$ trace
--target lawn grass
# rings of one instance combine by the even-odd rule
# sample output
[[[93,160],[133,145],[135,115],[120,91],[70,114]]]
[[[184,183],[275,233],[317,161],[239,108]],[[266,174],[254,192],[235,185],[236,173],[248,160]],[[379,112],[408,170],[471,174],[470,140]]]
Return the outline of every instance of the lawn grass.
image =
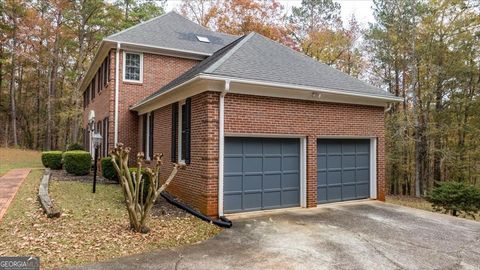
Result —
[[[386,198],[386,202],[389,203],[405,206],[433,212],[436,212],[433,208],[430,203],[423,198],[420,198],[408,196],[387,196]],[[462,215],[458,217],[462,217],[460,218],[474,219],[470,216],[462,216]],[[475,215],[475,220],[480,221],[480,215],[476,214],[478,215]]]
[[[41,162],[41,152],[31,150],[27,150],[10,148],[0,148],[0,177],[11,169],[20,168],[42,168],[43,166]]]
[[[92,184],[70,181],[52,181],[50,185],[50,194],[54,201],[55,205],[61,209],[63,215],[57,219],[48,219],[42,212],[36,198],[39,183],[43,170],[33,170],[25,181],[0,224],[0,256],[19,255],[34,255],[40,257],[42,269],[50,269],[69,264],[79,264],[98,261],[163,248],[167,248],[202,241],[218,233],[220,228],[202,221],[189,215],[183,217],[173,216],[152,217],[147,224],[152,230],[147,234],[140,234],[131,232],[128,227],[128,219],[120,186],[116,185],[97,185],[97,194],[91,193]]]

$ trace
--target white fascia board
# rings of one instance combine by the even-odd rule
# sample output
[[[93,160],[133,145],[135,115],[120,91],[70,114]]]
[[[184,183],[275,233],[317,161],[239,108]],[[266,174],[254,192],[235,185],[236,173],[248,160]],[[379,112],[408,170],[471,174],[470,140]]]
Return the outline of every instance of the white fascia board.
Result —
[[[236,78],[219,76],[213,75],[201,74],[197,76],[203,79],[214,80],[229,80],[232,82],[250,84],[254,85],[267,86],[281,88],[304,90],[315,92],[336,94],[340,95],[351,96],[369,98],[383,100],[389,102],[398,102],[403,101],[403,98],[397,97],[387,97],[371,94],[351,92],[348,92],[340,90],[322,88],[307,86],[288,84],[271,82],[255,80]]]
[[[286,98],[299,99],[314,100],[324,102],[342,103],[363,105],[380,106],[384,106],[391,102],[399,102],[404,100],[398,97],[388,97],[359,93],[353,93],[337,90],[319,88],[304,86],[269,82],[250,80],[228,77],[216,76],[205,74],[200,74],[195,77],[162,93],[156,96],[135,105],[129,109],[137,112],[144,111],[143,107],[153,103],[157,99],[175,90],[186,86],[194,82],[202,80],[211,81],[222,81],[230,80],[231,83],[270,87],[274,90],[269,93],[259,91],[255,92],[248,92],[232,88],[231,92],[235,93]],[[285,91],[282,89],[289,89],[296,90],[303,93],[308,92],[315,92],[335,95],[335,98],[325,98],[315,99],[308,95],[300,96]],[[205,91],[222,91],[222,89],[204,89],[201,91],[196,91],[197,93]],[[360,102],[354,98],[361,98],[365,100]]]

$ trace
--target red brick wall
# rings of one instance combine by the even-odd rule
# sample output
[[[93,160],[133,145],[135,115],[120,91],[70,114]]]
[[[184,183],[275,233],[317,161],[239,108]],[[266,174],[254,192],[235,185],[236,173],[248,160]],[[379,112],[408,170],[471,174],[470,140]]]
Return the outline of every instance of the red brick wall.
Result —
[[[109,124],[108,137],[109,149],[112,149],[113,146],[114,130],[113,124],[114,120],[114,94],[115,80],[114,82],[115,74],[114,76],[115,68],[115,51],[111,50],[109,55],[110,59],[110,76],[108,79],[108,84],[100,93],[96,92],[95,94],[95,98],[89,102],[89,105],[84,109],[82,119],[82,126],[85,130],[87,128],[89,112],[94,109],[95,113],[95,117],[97,122],[101,120],[103,121],[106,117],[109,117]]]
[[[176,178],[172,182],[168,188],[167,191],[179,198],[184,202],[211,216],[217,215],[217,205],[218,187],[217,183],[218,175],[218,95],[211,92],[206,92],[192,97],[191,140],[191,162],[186,168],[179,171]],[[170,173],[173,166],[171,159],[171,144],[172,104],[154,111],[154,136],[153,149],[154,153],[164,153],[161,175],[162,180],[166,179]]]
[[[343,104],[325,103],[315,101],[295,100],[289,99],[232,94],[228,94],[225,98],[225,133],[259,133],[280,134],[299,135],[307,137],[307,207],[316,207],[317,190],[316,145],[317,138],[321,136],[371,136],[377,138],[377,196],[379,200],[384,200],[385,196],[384,123],[384,107],[379,107]]]
[[[129,110],[129,106],[133,105],[159,89],[169,82],[182,74],[198,62],[197,60],[186,59],[146,53],[143,54],[143,83],[137,83],[123,82],[123,49],[120,53],[119,70],[119,128],[118,141],[132,148],[132,160],[141,149],[141,130],[138,129],[141,124],[141,117],[139,118],[136,113]],[[112,49],[110,53],[110,76],[108,86],[100,93],[96,93],[95,97],[86,108],[83,113],[83,127],[86,128],[88,120],[88,115],[91,109],[95,111],[97,120],[102,120],[106,117],[109,117],[109,149],[114,148],[114,127],[115,85],[115,62],[116,50]]]
[[[132,148],[132,153],[136,153],[141,150],[141,142],[142,136],[139,136],[140,133],[138,128],[141,124],[140,119],[135,112],[129,111],[129,107],[142,100],[185,72],[198,62],[197,60],[186,59],[168,56],[159,55],[155,54],[143,53],[143,82],[139,83],[123,82],[123,49],[120,52],[120,68],[119,77],[120,81],[119,88],[119,128],[118,141],[123,144]],[[113,117],[111,123],[113,124]]]

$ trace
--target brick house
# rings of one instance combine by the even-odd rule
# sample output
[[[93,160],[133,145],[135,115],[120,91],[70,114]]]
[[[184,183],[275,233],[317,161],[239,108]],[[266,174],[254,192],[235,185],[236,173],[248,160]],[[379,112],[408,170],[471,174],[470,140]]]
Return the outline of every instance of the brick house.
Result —
[[[163,177],[167,176],[174,162],[186,163],[186,169],[180,172],[167,190],[184,202],[211,216],[221,216],[230,213],[292,207],[314,207],[322,203],[368,198],[385,200],[384,111],[389,103],[399,101],[396,97],[258,34],[254,33],[239,37],[213,32],[194,23],[174,12],[171,12],[120,32],[104,39],[81,86],[84,93],[84,114],[85,146],[90,147],[87,125],[91,112],[95,114],[96,130],[104,136],[101,152],[104,157],[117,141],[131,147],[133,153],[143,151],[148,159],[155,153],[164,153]]]

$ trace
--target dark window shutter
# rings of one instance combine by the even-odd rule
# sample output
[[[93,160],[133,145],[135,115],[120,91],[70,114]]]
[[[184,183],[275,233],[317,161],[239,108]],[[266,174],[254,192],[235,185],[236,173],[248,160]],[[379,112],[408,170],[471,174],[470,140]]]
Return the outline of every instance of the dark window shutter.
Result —
[[[185,105],[186,109],[185,111],[186,115],[185,114],[186,119],[185,136],[185,145],[184,143],[185,149],[185,156],[184,156],[186,164],[190,164],[191,158],[190,152],[191,138],[191,98],[187,98],[186,101]]]
[[[154,112],[152,111],[150,115],[149,128],[149,150],[150,159],[153,160],[153,137],[154,119]]]
[[[178,120],[178,103],[173,103],[172,106],[172,123],[171,128],[172,126],[171,135],[171,161],[174,163],[178,162],[177,161],[177,149]]]
[[[144,114],[143,119],[142,137],[142,150],[145,155],[146,153],[146,146],[147,144],[146,140],[147,128],[147,119],[148,115],[146,114]]]

